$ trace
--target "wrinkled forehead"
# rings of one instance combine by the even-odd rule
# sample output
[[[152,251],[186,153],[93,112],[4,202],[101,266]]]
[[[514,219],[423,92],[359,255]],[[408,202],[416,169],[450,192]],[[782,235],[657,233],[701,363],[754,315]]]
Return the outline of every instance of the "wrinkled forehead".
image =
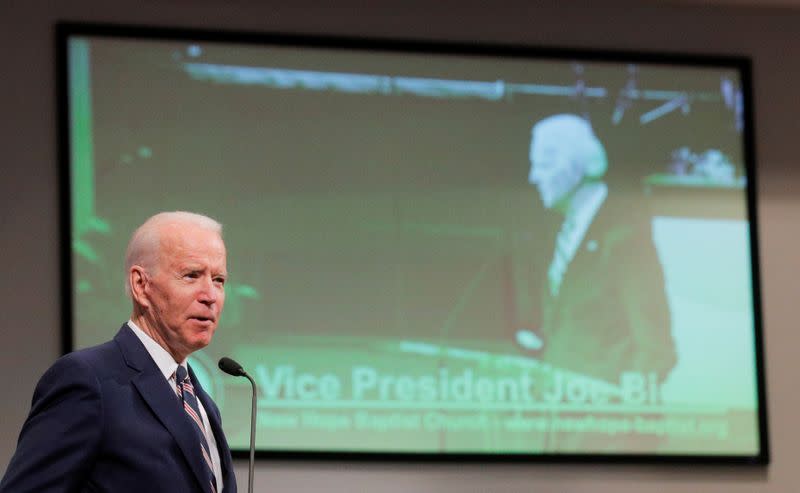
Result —
[[[161,254],[172,261],[193,258],[210,260],[224,263],[226,258],[226,249],[223,239],[218,232],[191,224],[166,224],[159,233]]]

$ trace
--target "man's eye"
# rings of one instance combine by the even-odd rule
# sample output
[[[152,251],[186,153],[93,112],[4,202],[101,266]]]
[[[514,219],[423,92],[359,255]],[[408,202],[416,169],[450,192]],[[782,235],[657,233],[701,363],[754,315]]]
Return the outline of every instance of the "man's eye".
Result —
[[[224,285],[227,279],[219,277],[214,279],[218,284]]]
[[[198,274],[195,272],[189,272],[191,273],[186,273],[184,276],[184,278],[190,279],[194,279],[198,277]]]

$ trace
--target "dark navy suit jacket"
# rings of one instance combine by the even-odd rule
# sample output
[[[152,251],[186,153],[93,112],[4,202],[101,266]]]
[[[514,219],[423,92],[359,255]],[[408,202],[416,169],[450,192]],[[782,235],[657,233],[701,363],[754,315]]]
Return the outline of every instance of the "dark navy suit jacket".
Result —
[[[131,493],[185,493],[210,492],[210,484],[203,478],[201,450],[192,423],[187,417],[175,393],[143,345],[130,328],[124,325],[112,341],[62,356],[42,377],[35,390],[30,414],[22,429],[16,451],[0,484],[0,493],[98,492]],[[202,388],[190,369],[197,396],[204,406],[218,445],[223,475],[224,493],[236,493],[236,486],[230,451],[221,427],[219,410]]]

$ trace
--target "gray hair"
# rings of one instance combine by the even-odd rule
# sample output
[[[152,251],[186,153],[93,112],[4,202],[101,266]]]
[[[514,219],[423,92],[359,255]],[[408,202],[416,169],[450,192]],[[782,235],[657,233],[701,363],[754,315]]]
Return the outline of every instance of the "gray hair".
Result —
[[[532,128],[532,136],[539,131],[547,132],[550,138],[559,140],[570,154],[571,158],[579,163],[586,179],[601,179],[608,167],[606,152],[602,144],[596,136],[589,121],[577,115],[569,114],[557,114],[540,120]]]
[[[134,231],[128,244],[125,256],[125,292],[128,297],[132,297],[128,276],[132,266],[139,265],[150,270],[154,270],[158,264],[160,248],[161,233],[164,226],[171,224],[190,224],[222,235],[222,224],[209,217],[195,213],[183,211],[163,212],[153,215]]]

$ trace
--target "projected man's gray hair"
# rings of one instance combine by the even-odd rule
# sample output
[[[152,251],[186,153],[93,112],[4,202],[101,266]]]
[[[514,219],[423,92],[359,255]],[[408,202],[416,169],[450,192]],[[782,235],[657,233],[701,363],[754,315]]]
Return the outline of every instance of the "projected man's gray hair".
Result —
[[[536,134],[537,130],[548,138],[562,143],[563,148],[574,162],[578,163],[583,171],[585,179],[599,179],[605,174],[608,165],[605,149],[594,133],[591,123],[584,118],[573,114],[557,114],[541,120],[532,127],[532,135]]]

